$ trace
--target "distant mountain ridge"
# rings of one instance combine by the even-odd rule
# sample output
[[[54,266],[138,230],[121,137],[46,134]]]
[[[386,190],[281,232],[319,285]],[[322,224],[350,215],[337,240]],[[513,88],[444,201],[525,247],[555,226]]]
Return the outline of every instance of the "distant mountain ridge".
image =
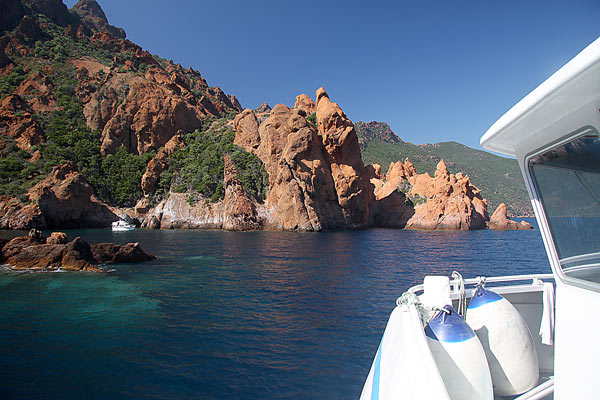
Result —
[[[437,163],[443,158],[452,173],[462,172],[469,175],[474,185],[481,189],[484,198],[488,200],[489,209],[494,210],[501,203],[506,203],[510,215],[526,216],[533,215],[528,195],[516,160],[505,158],[480,150],[474,149],[456,142],[446,142],[416,145],[402,140],[393,132],[387,123],[373,121],[366,123],[358,120],[355,125],[359,140],[363,159],[366,164],[378,164],[382,166],[382,172],[386,171],[391,162],[409,158],[419,173],[428,172],[431,176],[435,171]]]
[[[358,132],[362,132],[359,135],[359,143],[362,144],[370,141],[377,140],[394,144],[402,141],[391,129],[387,123],[375,121],[367,122],[358,121],[354,125]]]

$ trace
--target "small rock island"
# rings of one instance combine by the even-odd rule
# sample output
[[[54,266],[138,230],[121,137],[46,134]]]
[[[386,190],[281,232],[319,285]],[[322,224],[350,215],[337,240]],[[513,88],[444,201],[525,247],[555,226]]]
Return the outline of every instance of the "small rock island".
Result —
[[[70,241],[65,233],[59,232],[53,232],[48,238],[44,238],[39,230],[31,229],[28,236],[15,237],[11,240],[0,239],[0,263],[4,264],[13,270],[54,271],[60,270],[65,271],[79,271],[104,272],[98,265],[103,264],[138,262],[153,260],[155,256],[144,252],[138,243],[129,243],[125,245],[119,245],[111,243],[90,244],[81,237],[77,237]]]

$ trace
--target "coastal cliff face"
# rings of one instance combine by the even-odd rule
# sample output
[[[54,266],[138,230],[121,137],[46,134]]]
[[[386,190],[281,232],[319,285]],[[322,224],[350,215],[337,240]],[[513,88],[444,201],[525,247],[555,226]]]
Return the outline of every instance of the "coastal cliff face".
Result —
[[[313,231],[383,227],[422,229],[483,229],[489,219],[486,202],[467,176],[449,173],[442,159],[434,175],[419,174],[409,160],[393,162],[385,175],[379,165],[364,165],[355,124],[321,87],[312,99],[308,94],[297,95],[293,109],[283,104],[243,110],[235,96],[226,94],[218,87],[210,87],[200,73],[153,55],[127,39],[124,30],[111,25],[96,0],[81,0],[69,11],[60,0],[7,0],[0,24],[0,228],[17,229],[71,227],[105,227],[125,216],[148,228],[215,228],[233,230],[271,229],[297,231]],[[402,142],[385,123],[360,124],[362,130],[391,143]],[[514,226],[497,217],[491,226]]]
[[[87,227],[105,227],[113,221],[118,219],[113,209],[100,201],[94,196],[93,191],[86,179],[76,170],[76,166],[72,163],[67,163],[58,166],[46,177],[28,191],[28,198],[29,202],[25,203],[18,199],[7,196],[0,197],[0,212],[4,214],[0,219],[0,229],[42,229],[62,227],[68,228]]]
[[[461,174],[454,175],[449,173],[446,165],[442,159],[438,165],[433,179],[427,173],[410,177],[409,181],[412,186],[408,194],[426,199],[425,203],[415,206],[415,215],[407,222],[407,228],[424,229],[442,229],[459,230],[484,229],[489,218],[487,212],[487,202],[481,197],[479,189],[472,185],[468,177]]]
[[[486,203],[468,177],[450,174],[442,160],[434,177],[424,174],[419,175],[410,161],[392,163],[387,174],[382,176],[380,165],[363,166],[354,126],[339,106],[331,101],[323,87],[316,92],[317,103],[304,94],[296,97],[296,108],[291,109],[283,105],[274,106],[269,117],[260,124],[252,110],[246,109],[236,117],[234,124],[236,135],[235,143],[256,154],[264,164],[269,176],[269,189],[265,206],[268,211],[265,227],[289,230],[314,230],[360,228],[374,226],[419,229],[484,229],[488,218]],[[305,118],[310,110],[315,110],[317,129]],[[423,203],[415,205],[417,200]]]
[[[291,109],[284,105],[278,104],[272,110],[269,117],[259,125],[254,123],[256,119],[252,110],[246,110],[235,119],[236,138],[234,142],[257,155],[264,164],[269,177],[269,186],[264,207],[268,210],[266,226],[275,229],[311,231],[319,231],[325,229],[340,229],[346,226],[342,207],[338,201],[330,165],[327,161],[324,147],[316,129],[306,119],[306,113],[301,109]]]
[[[507,207],[505,203],[501,203],[493,214],[488,223],[488,227],[491,229],[502,230],[526,230],[533,229],[532,225],[525,221],[516,222],[507,217]]]

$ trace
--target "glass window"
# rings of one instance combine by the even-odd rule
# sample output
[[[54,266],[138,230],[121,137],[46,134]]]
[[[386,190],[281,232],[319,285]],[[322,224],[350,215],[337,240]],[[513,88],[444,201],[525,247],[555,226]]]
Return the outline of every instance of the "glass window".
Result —
[[[588,130],[581,135],[567,143],[554,148],[530,159],[529,166],[537,192],[543,206],[563,272],[568,276],[594,282],[600,283],[600,138],[595,130]]]

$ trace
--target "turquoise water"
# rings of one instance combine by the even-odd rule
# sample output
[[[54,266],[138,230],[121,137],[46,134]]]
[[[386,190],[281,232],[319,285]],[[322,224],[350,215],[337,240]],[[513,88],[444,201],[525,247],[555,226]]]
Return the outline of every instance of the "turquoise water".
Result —
[[[70,238],[80,235],[92,243],[110,241],[122,244],[135,241],[159,258],[149,263],[114,265],[111,273],[17,273],[4,270],[0,275],[0,385],[2,398],[57,398],[256,399],[341,399],[358,398],[395,299],[410,286],[421,282],[425,274],[448,274],[457,269],[466,277],[550,272],[539,231],[432,232],[374,229],[349,232],[312,233],[137,230],[115,233],[108,230],[66,230]]]

